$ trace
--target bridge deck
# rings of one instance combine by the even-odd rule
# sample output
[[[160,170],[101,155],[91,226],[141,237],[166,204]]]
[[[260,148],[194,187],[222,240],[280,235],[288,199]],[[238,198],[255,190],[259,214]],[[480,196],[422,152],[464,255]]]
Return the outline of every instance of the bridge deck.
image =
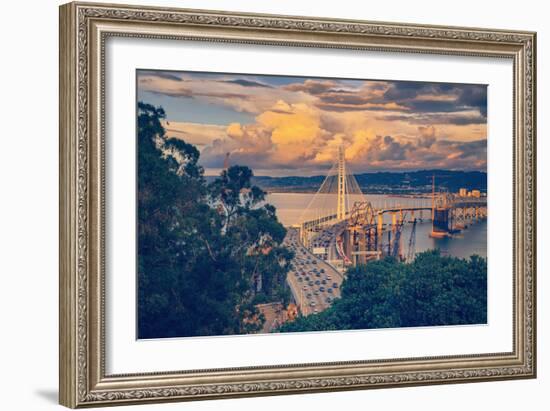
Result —
[[[343,279],[343,275],[333,267],[313,254],[301,243],[297,230],[293,228],[289,228],[283,244],[295,252],[295,256],[292,262],[294,268],[287,274],[287,282],[289,285],[293,296],[303,315],[308,315],[325,310],[332,304],[326,300],[340,297],[340,289]],[[337,283],[337,288],[333,287],[333,283]],[[309,284],[313,280],[313,285]],[[320,284],[315,284],[318,280]],[[324,280],[326,284],[321,284]],[[319,273],[318,277],[315,270]],[[313,301],[314,305],[310,305]]]
[[[375,209],[374,213],[378,215],[391,212],[424,211],[432,211],[432,206],[393,206],[383,208]],[[476,200],[470,200],[466,199],[457,201],[452,204],[450,208],[484,207],[488,206],[485,198],[474,199]],[[329,215],[312,220],[302,222],[301,227],[307,228],[324,225],[333,221],[339,221],[336,214],[329,214]],[[351,212],[346,213],[348,219],[351,215]]]

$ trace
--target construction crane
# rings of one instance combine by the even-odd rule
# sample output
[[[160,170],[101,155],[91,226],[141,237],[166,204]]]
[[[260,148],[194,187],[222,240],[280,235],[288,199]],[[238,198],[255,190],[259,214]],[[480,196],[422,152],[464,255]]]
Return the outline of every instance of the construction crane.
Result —
[[[223,165],[223,169],[226,170],[229,168],[229,162],[230,152],[227,152],[225,157]]]
[[[393,241],[393,247],[391,251],[391,256],[395,258],[399,257],[400,239],[401,235],[403,226],[403,223],[401,223],[397,225],[394,238]]]
[[[412,262],[414,259],[416,252],[415,248],[416,238],[416,228],[417,220],[418,219],[414,218],[410,236],[409,240],[408,249],[406,260],[406,262]]]
[[[400,219],[399,220],[395,225],[394,235],[393,242],[391,242],[392,247],[390,251],[390,255],[395,258],[396,258],[400,257],[399,252],[400,254],[401,236],[403,227],[406,216],[402,214]]]

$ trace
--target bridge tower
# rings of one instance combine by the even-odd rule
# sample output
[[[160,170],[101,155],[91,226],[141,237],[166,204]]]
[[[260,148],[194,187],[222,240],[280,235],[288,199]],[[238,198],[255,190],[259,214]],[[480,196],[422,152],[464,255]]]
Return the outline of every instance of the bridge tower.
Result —
[[[338,160],[337,167],[338,173],[337,204],[337,219],[342,220],[346,219],[347,210],[346,209],[346,196],[347,192],[346,181],[346,175],[345,154],[343,145],[340,145],[338,152]]]

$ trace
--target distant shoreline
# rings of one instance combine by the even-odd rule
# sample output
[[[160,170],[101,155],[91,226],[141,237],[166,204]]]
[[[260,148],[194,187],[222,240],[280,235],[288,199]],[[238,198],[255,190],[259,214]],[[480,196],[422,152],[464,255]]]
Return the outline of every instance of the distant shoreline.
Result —
[[[426,192],[420,193],[406,193],[384,192],[378,192],[368,191],[363,195],[384,195],[390,197],[416,198],[431,198],[431,193]],[[268,195],[271,194],[316,194],[318,191],[306,190],[290,190],[286,191],[276,190],[269,190],[263,189]]]
[[[437,170],[418,170],[406,172],[375,172],[354,174],[357,184],[364,193],[395,196],[425,196],[431,194],[434,180],[437,192],[458,193],[460,189],[473,190],[479,190],[482,194],[487,194],[487,173],[479,171]],[[298,176],[272,177],[263,175],[252,177],[251,183],[271,194],[279,193],[284,194],[292,193],[315,194],[319,189],[325,180],[326,176]],[[216,176],[206,176],[207,181],[213,181]]]

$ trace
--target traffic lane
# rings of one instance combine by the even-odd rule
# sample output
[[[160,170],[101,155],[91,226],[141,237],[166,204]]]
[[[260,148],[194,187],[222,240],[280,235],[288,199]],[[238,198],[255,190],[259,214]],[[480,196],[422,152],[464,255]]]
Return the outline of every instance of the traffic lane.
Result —
[[[331,278],[331,280],[327,280],[327,284],[329,287],[324,288],[335,288],[331,286],[333,283],[337,283],[339,287],[335,290],[338,290],[343,280],[342,275],[329,264],[322,260],[318,259],[317,266],[313,266],[319,270],[323,269],[325,273],[321,273],[321,279]]]
[[[327,302],[327,298],[335,299],[339,297],[339,293],[338,288],[334,289],[332,293],[328,292],[328,288],[333,288],[331,280],[326,279],[331,276],[321,274],[318,278],[312,270],[317,266],[309,264],[304,267],[309,278],[309,281],[313,281],[314,285],[309,285],[308,281],[306,286],[307,292],[311,294],[311,298],[308,298],[308,303],[314,312],[315,308],[320,312],[331,306],[331,303]],[[312,308],[310,304],[313,301],[316,305]],[[321,291],[320,287],[324,287],[324,291]],[[321,284],[324,279],[325,284]],[[319,280],[319,284],[314,283]],[[314,294],[317,290],[317,295]]]
[[[298,297],[300,308],[303,314],[307,315],[313,312],[313,307],[310,306],[311,299],[307,298],[308,293],[313,293],[312,288],[305,279],[308,275],[309,267],[306,265],[302,265],[300,260],[294,260],[295,270],[291,270],[290,284],[293,288],[295,292],[295,298]],[[302,276],[302,272],[307,273]],[[299,274],[296,277],[296,271]]]
[[[313,281],[314,276],[312,270],[312,266],[306,263],[305,265],[300,265],[299,277],[303,280],[298,280],[298,284],[302,284],[302,287],[301,287],[305,297],[304,304],[307,305],[309,311],[313,312],[316,307],[318,310],[325,309],[324,305],[314,294],[315,289],[314,286],[309,285],[309,281]],[[315,301],[315,307],[310,306],[312,301]],[[305,275],[302,274],[303,271]]]
[[[316,302],[316,306],[323,309],[327,308],[330,304],[326,303],[326,296],[324,296],[324,292],[321,291],[320,288],[322,286],[322,282],[325,277],[321,273],[318,277],[313,271],[313,268],[317,268],[314,266],[310,266],[311,280],[314,284],[310,288],[312,295],[312,300]],[[318,294],[316,296],[315,293],[317,290]],[[319,284],[315,283],[319,280]]]
[[[319,312],[329,307],[329,305],[326,301],[326,297],[320,292],[319,295],[315,295],[315,291],[319,291],[318,290],[319,285],[314,284],[313,286],[309,285],[310,280],[314,282],[318,280],[323,277],[316,277],[313,271],[314,265],[306,263],[303,265],[299,265],[298,271],[299,275],[296,279],[297,284],[302,284],[302,290],[305,294],[306,300],[304,300],[312,313],[316,308]],[[311,301],[315,302],[315,306],[311,306]],[[297,280],[297,278],[302,278],[302,281]],[[300,274],[304,271],[305,275]],[[310,297],[307,297],[309,293]]]
[[[301,276],[301,272],[305,272],[307,277],[309,277],[309,281],[320,281],[320,283],[325,279],[325,284],[315,284],[310,287],[307,281],[308,290],[314,291],[317,290],[324,285],[325,291],[320,293],[320,295],[314,300],[320,300],[322,305],[328,304],[325,301],[327,297],[339,297],[339,288],[334,288],[332,283],[341,284],[341,278],[335,270],[330,266],[319,260],[317,260],[317,264],[308,263],[306,259],[298,258],[296,260],[296,267]],[[328,293],[326,290],[333,287],[333,293]],[[319,277],[316,276],[315,269],[319,272]],[[325,272],[321,273],[321,269]],[[305,279],[305,276],[301,277]]]
[[[316,297],[320,302],[324,306],[330,306],[333,300],[340,297],[339,286],[338,288],[334,288],[332,283],[328,279],[325,284],[319,283],[321,284],[313,286],[314,292],[318,290],[318,294]],[[331,302],[327,302],[327,298],[331,298]],[[331,288],[332,292],[327,291]],[[323,291],[321,291],[321,287],[323,287]]]
[[[287,275],[287,280],[294,292],[292,293],[295,300],[300,308],[300,309],[304,314],[304,309],[308,310],[307,309],[305,302],[305,297],[303,293],[302,287],[295,277],[292,271]]]
[[[341,281],[341,275],[329,265],[311,253],[298,241],[297,231],[292,229],[285,238],[284,244],[295,251],[295,256],[293,260],[294,269],[290,278],[295,291],[297,293],[301,292],[305,298],[301,307],[303,313],[312,312],[316,309],[319,312],[328,308],[331,304],[326,301],[329,296],[332,299],[340,297],[339,288],[332,287],[333,281],[340,285]],[[310,281],[321,281],[324,279],[327,284],[324,285],[320,284],[308,285]],[[317,277],[315,274],[314,268],[320,271],[321,267],[326,272]],[[309,276],[309,281],[300,280],[299,282],[298,278],[306,279],[304,278]],[[325,291],[320,291],[320,286],[324,286]],[[333,288],[332,294],[326,290]],[[310,305],[312,301],[316,303],[314,307]],[[306,298],[308,294],[312,294],[310,298]],[[298,277],[293,273],[298,272]],[[319,295],[314,295],[316,290]],[[304,271],[306,275],[301,275]],[[329,276],[332,280],[327,280]],[[313,261],[317,262],[314,265]]]
[[[308,292],[311,296],[312,297],[308,298],[309,301],[309,306],[314,313],[316,308],[318,312],[325,310],[328,306],[328,304],[326,304],[325,300],[324,302],[321,295],[315,295],[316,288],[315,283],[312,287],[308,282]],[[311,303],[311,302],[315,302],[315,304],[312,308]],[[312,279],[314,278],[314,276],[312,277],[310,281],[316,281]]]

